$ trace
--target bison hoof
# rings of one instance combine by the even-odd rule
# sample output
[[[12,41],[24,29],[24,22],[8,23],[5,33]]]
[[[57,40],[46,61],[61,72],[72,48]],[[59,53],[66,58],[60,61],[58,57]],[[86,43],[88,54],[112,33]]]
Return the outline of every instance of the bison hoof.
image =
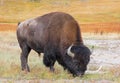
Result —
[[[28,65],[27,66],[27,71],[30,72],[30,69]]]
[[[51,73],[52,72],[56,71],[55,70],[53,66],[51,67],[50,68]]]
[[[28,73],[26,72],[30,72],[30,69],[28,65],[24,68],[22,68],[22,71]]]

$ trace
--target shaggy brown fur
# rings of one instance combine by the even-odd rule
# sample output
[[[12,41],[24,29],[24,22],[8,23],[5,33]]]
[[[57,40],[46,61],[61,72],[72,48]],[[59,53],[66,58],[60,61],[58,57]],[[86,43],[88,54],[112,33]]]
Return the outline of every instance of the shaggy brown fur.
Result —
[[[75,53],[76,53],[75,56],[79,56],[81,55],[80,52],[76,52],[77,51],[83,51],[83,55],[81,57],[88,56],[87,59],[80,58],[76,58],[79,59],[76,61],[84,61],[88,60],[86,64],[84,65],[85,69],[87,65],[89,61],[90,52],[88,48],[83,45],[83,43],[81,35],[80,28],[78,24],[74,18],[70,15],[62,12],[55,12],[47,14],[46,14],[42,16],[24,21],[20,23],[19,23],[17,31],[17,37],[20,47],[22,51],[21,56],[21,62],[22,70],[25,70],[30,71],[28,66],[27,61],[28,55],[32,48],[34,50],[39,54],[42,53],[44,53],[44,57],[43,61],[46,66],[49,67],[51,71],[55,71],[53,67],[56,60],[57,60],[59,64],[61,64],[64,68],[69,70],[69,71],[75,75],[77,75],[81,74],[81,70],[76,67],[80,66],[80,64],[78,64],[74,63],[74,59],[67,54],[67,50],[72,44],[76,46],[77,46],[74,52]],[[78,50],[80,49],[82,45],[83,49]],[[86,69],[84,70],[83,74],[84,73]],[[77,66],[74,66],[75,65]]]

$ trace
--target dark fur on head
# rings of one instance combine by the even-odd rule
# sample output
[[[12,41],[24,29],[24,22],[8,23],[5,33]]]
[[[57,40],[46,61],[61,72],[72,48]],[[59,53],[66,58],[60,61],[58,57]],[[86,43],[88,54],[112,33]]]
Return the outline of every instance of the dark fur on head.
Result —
[[[73,45],[71,49],[71,52],[74,53],[74,57],[71,57],[67,58],[68,60],[67,59],[66,61],[67,65],[66,65],[68,70],[72,73],[73,73],[74,76],[84,75],[85,71],[87,70],[87,66],[90,60],[90,57],[91,53],[89,49],[87,49],[89,48],[82,44],[78,45]],[[69,59],[73,59],[71,60],[69,60]]]

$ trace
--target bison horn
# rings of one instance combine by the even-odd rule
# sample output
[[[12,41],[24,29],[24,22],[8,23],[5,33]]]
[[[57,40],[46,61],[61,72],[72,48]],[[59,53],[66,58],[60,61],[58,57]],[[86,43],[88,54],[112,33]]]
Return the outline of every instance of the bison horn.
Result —
[[[73,44],[68,48],[67,53],[69,56],[74,57],[75,56],[74,53],[71,52],[71,47],[72,49]]]
[[[102,64],[98,69],[94,71],[88,70],[85,72],[88,74],[98,74],[103,73],[105,72],[100,72],[101,68],[102,70]]]

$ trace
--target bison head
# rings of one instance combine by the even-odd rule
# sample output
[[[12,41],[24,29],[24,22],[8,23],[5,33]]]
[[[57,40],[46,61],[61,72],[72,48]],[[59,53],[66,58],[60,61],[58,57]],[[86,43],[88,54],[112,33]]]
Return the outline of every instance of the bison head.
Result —
[[[89,48],[82,44],[78,45],[72,45],[68,48],[67,53],[67,55],[72,59],[68,60],[70,61],[69,64],[70,62],[70,66],[68,70],[72,73],[73,73],[74,76],[80,76],[84,75],[85,71],[87,70],[87,66],[90,60],[90,57],[91,53],[89,49]]]

